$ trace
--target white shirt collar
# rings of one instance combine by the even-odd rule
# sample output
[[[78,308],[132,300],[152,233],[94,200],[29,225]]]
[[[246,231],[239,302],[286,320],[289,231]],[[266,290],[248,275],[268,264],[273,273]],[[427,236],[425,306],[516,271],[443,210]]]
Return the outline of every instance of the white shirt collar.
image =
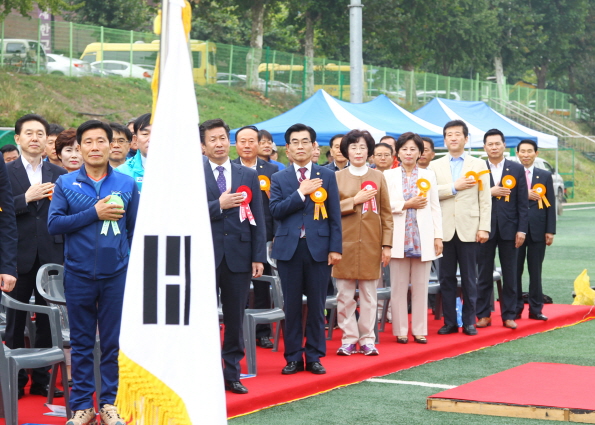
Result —
[[[147,158],[141,154],[140,157],[141,155],[141,163],[144,170],[145,166]]]
[[[26,170],[28,169],[35,173],[36,173],[40,171],[43,165],[43,160],[40,160],[40,162],[37,168],[38,169],[34,169],[32,164],[28,162],[24,155],[21,154],[20,157],[24,166]]]
[[[231,172],[231,163],[229,158],[228,158],[225,163],[221,164],[221,165],[227,172]],[[209,159],[209,162],[211,166],[213,172],[219,171],[215,169],[219,166],[219,165],[213,162]]]
[[[534,164],[528,168],[524,168],[527,170],[529,170],[530,174],[533,175],[534,170],[535,166]]]
[[[312,168],[312,162],[310,161],[309,163],[304,166],[307,170],[307,173],[310,173]],[[299,168],[303,168],[295,163],[293,163],[294,167],[296,173],[299,173]]]
[[[503,158],[499,163],[495,164],[488,160],[489,165],[491,169],[499,169],[503,168],[505,160],[505,158]]]
[[[242,166],[245,166],[252,169],[256,170],[257,168],[258,161],[258,157],[257,157],[253,166],[249,167],[244,163],[241,157],[240,158],[240,162]]]

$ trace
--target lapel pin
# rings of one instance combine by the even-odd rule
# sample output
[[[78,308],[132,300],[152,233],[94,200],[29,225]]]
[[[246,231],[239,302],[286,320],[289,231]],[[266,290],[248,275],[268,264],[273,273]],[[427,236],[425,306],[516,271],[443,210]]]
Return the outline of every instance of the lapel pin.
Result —
[[[506,171],[509,171],[509,168],[507,168]]]
[[[320,172],[315,173],[318,175],[320,175]]]
[[[537,179],[539,179],[539,176],[536,176]]]
[[[263,168],[262,164],[261,166],[260,164],[260,168]]]

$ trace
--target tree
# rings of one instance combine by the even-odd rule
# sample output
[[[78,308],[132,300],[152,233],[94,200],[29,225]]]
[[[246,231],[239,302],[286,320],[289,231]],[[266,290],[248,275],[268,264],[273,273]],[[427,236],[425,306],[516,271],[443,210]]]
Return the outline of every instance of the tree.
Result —
[[[28,0],[0,0],[0,21],[3,21],[6,17],[9,14],[14,10],[18,11],[23,16],[30,16],[29,14],[34,10],[34,6],[37,5],[41,11],[49,11],[54,14],[59,14],[64,11],[73,10],[73,7],[67,2],[63,0],[42,0],[38,1]]]
[[[94,25],[124,30],[128,30],[143,31],[147,30],[152,31],[153,19],[156,12],[153,8],[149,6],[145,0],[103,0],[99,1],[79,0],[74,0],[73,4],[79,7],[75,14],[70,17],[76,22],[85,24]]]

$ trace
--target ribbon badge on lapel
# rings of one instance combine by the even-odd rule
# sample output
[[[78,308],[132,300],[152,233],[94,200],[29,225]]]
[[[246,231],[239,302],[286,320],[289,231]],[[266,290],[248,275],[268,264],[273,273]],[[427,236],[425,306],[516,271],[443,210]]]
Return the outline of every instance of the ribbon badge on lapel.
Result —
[[[478,185],[478,190],[482,191],[483,189],[483,184],[481,179],[480,178],[481,176],[491,172],[488,170],[484,170],[480,172],[470,171],[468,171],[465,175],[466,178],[472,177],[474,180]]]
[[[503,177],[501,183],[503,187],[512,190],[516,185],[516,180],[513,176],[509,175],[507,175]],[[505,197],[505,202],[509,202],[510,198],[510,194]],[[498,197],[499,200],[502,197]]]
[[[104,220],[101,232],[101,235],[108,235],[109,231],[110,223],[112,228],[114,235],[120,235],[120,230],[117,221]],[[107,204],[117,205],[124,209],[124,203],[121,197],[116,194],[112,193],[109,200]]]
[[[314,216],[314,220],[319,220],[319,215],[321,211],[323,219],[328,218],[327,212],[324,203],[328,196],[326,190],[321,187],[310,195],[311,200],[315,203]]]
[[[371,203],[372,211],[377,214],[378,214],[377,204],[375,198],[375,197],[369,201],[365,202],[362,207],[362,214],[366,213],[369,209]],[[377,190],[377,184],[372,181],[366,181],[361,184],[361,189],[366,190]]]
[[[271,183],[269,178],[265,175],[259,175],[258,177],[261,190],[266,193],[269,199],[270,197],[270,187]]]
[[[533,186],[533,191],[537,193],[540,197],[538,201],[538,203],[539,209],[543,209],[543,203],[545,203],[546,207],[550,207],[551,205],[547,199],[545,195],[546,195],[546,187],[542,184],[537,184]]]
[[[430,190],[431,186],[430,182],[427,179],[421,178],[417,180],[417,187],[419,188],[420,192],[420,196],[425,197],[427,197],[427,192]]]
[[[247,186],[243,185],[239,186],[236,193],[242,194],[243,200],[240,206],[240,212],[239,210],[240,217],[240,221],[243,222],[247,217],[250,223],[250,224],[256,226],[256,222],[255,221],[249,205],[252,199],[252,190]]]
[[[49,193],[49,198],[48,196],[49,201],[52,201],[53,189],[51,189]]]

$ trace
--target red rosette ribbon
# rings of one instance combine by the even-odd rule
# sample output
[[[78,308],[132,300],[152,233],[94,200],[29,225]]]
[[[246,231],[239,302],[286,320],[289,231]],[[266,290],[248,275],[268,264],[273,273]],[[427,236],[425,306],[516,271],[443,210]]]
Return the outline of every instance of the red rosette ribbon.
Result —
[[[256,226],[256,222],[255,221],[249,205],[252,199],[252,190],[247,186],[243,185],[238,188],[236,193],[242,194],[244,198],[240,206],[239,215],[240,213],[240,221],[243,222],[246,218],[249,220],[250,224]]]
[[[362,214],[366,213],[369,209],[371,203],[371,208],[374,213],[378,214],[378,210],[376,201],[374,196],[370,201],[365,202],[362,207]],[[366,181],[362,183],[361,188],[363,190],[377,190],[377,186],[375,182],[371,181]]]

